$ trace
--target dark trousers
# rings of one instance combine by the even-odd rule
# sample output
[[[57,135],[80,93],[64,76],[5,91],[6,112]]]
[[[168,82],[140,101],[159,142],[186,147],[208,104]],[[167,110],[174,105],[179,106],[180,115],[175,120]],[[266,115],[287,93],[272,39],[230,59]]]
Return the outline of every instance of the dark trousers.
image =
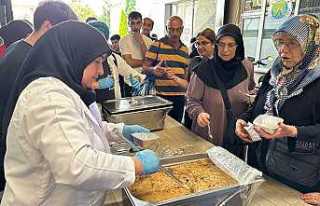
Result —
[[[181,123],[184,111],[184,106],[185,100],[184,96],[169,96],[157,95],[163,98],[172,102],[173,102],[173,108],[169,113],[170,116],[180,123]]]
[[[122,98],[123,97],[131,97],[132,95],[132,88],[128,85],[125,83],[124,78],[123,76],[119,75],[119,80],[121,91]]]

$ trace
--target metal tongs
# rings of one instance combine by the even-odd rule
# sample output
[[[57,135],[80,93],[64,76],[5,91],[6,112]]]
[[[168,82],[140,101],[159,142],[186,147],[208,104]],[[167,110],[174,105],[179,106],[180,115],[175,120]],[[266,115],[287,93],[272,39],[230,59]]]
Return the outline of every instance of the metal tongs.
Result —
[[[172,178],[183,187],[189,190],[190,190],[192,189],[187,186],[173,174],[170,168],[165,167],[161,165],[160,164],[160,169],[167,175]]]
[[[170,177],[171,177],[177,181],[182,184],[180,180],[173,175],[170,169],[165,167],[161,165],[160,164],[160,169],[167,175]]]

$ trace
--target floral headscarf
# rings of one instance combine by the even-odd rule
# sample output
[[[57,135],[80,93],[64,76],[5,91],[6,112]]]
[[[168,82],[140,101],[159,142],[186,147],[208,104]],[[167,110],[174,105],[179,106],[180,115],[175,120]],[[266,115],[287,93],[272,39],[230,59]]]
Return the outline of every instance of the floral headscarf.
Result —
[[[273,86],[273,89],[268,92],[265,107],[268,114],[277,114],[286,100],[292,97],[300,94],[303,90],[303,88],[315,80],[320,77],[320,22],[316,17],[308,15],[299,15],[291,18],[286,21],[272,34],[275,35],[281,32],[286,33],[300,44],[305,54],[303,60],[293,68],[291,72],[285,73],[283,72],[283,65],[280,56],[276,59],[271,69],[271,78],[269,83]]]

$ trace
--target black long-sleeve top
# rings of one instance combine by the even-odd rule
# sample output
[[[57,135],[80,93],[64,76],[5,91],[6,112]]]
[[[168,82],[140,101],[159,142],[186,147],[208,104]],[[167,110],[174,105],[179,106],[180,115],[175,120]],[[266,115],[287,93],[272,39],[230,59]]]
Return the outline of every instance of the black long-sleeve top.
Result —
[[[299,183],[304,182],[300,179],[290,180],[285,175],[281,175],[290,170],[293,172],[299,171],[305,174],[305,182],[310,181],[316,175],[313,173],[308,174],[310,170],[309,166],[317,168],[318,174],[320,173],[320,155],[318,159],[314,157],[306,158],[307,162],[306,165],[291,163],[289,161],[295,160],[310,154],[320,154],[320,78],[318,78],[304,88],[302,93],[287,100],[279,111],[279,116],[283,118],[285,124],[292,125],[298,129],[297,138],[287,137],[276,139],[270,141],[265,139],[261,142],[250,145],[249,150],[249,164],[258,168],[270,175],[302,192],[312,192],[320,190],[320,179],[316,179],[313,186],[306,186]],[[252,122],[258,115],[267,112],[264,108],[267,93],[273,88],[269,83],[270,77],[269,71],[265,76],[256,98],[251,108],[240,116],[241,119]],[[283,161],[279,163],[276,163],[270,168],[275,159],[281,159],[283,157]],[[276,168],[277,164],[281,164],[281,168],[285,168],[285,170],[281,171]],[[269,172],[273,169],[273,173]],[[275,150],[275,144],[277,147]],[[286,155],[290,157],[284,157]],[[282,156],[282,151],[284,155]]]

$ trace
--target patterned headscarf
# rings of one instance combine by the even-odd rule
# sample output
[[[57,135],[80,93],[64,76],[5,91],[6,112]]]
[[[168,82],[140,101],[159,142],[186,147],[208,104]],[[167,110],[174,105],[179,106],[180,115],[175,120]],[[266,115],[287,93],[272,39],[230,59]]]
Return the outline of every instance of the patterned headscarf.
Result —
[[[282,61],[280,57],[276,59],[271,69],[271,78],[269,83],[273,86],[273,89],[268,92],[265,107],[268,114],[278,114],[280,109],[286,100],[300,94],[303,90],[303,88],[315,80],[320,77],[320,22],[316,17],[308,15],[300,15],[292,17],[286,21],[272,34],[275,35],[281,32],[288,34],[292,38],[296,40],[301,46],[304,52],[304,57],[301,62],[292,69],[291,72],[284,73]]]

